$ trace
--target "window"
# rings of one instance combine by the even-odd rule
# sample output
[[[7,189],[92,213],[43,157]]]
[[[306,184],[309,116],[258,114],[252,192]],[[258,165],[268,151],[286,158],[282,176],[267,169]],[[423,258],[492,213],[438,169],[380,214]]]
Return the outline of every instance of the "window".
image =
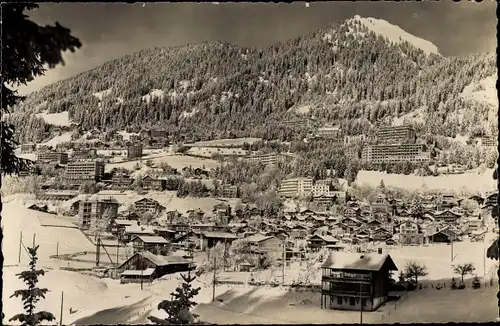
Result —
[[[338,305],[342,305],[343,303],[343,297],[339,297],[341,296],[337,297],[337,303]]]
[[[362,307],[366,307],[367,302],[366,298],[362,298],[361,301],[361,305]]]
[[[353,306],[355,305],[355,299],[356,298],[352,297],[350,299],[350,305]]]

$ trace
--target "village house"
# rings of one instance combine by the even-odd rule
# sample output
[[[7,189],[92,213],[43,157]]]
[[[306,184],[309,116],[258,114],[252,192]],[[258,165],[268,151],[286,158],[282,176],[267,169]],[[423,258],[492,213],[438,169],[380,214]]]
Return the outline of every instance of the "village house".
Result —
[[[448,226],[443,228],[438,231],[431,234],[427,236],[427,242],[430,243],[449,243],[457,241],[459,239],[457,233]]]
[[[132,185],[133,181],[127,173],[121,172],[119,173],[115,173],[112,178],[111,183],[112,181],[112,188],[121,190],[130,189]]]
[[[166,225],[169,229],[173,230],[177,233],[184,233],[189,231],[190,229],[190,225],[186,223],[170,223]]]
[[[172,243],[176,245],[181,248],[190,248],[201,249],[202,244],[201,241],[201,233],[196,231],[190,230],[189,231],[181,233],[176,235],[172,241]]]
[[[238,238],[235,235],[227,232],[203,232],[200,237],[201,243],[201,250],[204,251],[213,247],[218,243],[222,243],[228,246],[232,243],[232,241],[236,240]]]
[[[144,198],[139,200],[134,203],[135,209],[136,211],[140,213],[144,213],[148,212],[153,214],[157,214],[160,213],[166,209],[165,207],[160,204],[159,203],[159,202],[153,199],[149,198]]]
[[[458,206],[458,202],[456,197],[452,194],[442,194],[440,199],[438,200],[436,209],[440,211],[448,210],[452,209],[454,207]]]
[[[339,240],[329,235],[328,235],[315,234],[308,238],[308,247],[312,252],[316,252],[325,247],[329,245],[336,245],[339,241]]]
[[[121,277],[121,283],[148,281],[150,282],[165,275],[180,272],[186,272],[194,269],[195,265],[191,262],[179,256],[163,256],[155,255],[146,251],[136,253],[120,265],[117,270]]]
[[[169,243],[167,240],[160,236],[138,235],[132,239],[132,245],[135,254],[137,252],[148,251],[154,254],[162,254],[167,247]]]
[[[385,195],[381,193],[380,193],[378,194],[377,194],[374,200],[375,201],[371,203],[371,209],[372,213],[379,212],[384,212],[388,214],[392,214],[392,206]]]
[[[154,236],[155,234],[154,230],[152,226],[134,225],[129,225],[131,226],[126,226],[124,231],[123,234],[123,242],[127,242],[133,239],[137,236]]]
[[[355,310],[374,311],[387,301],[389,289],[389,272],[398,270],[390,256],[386,254],[365,254],[336,252],[331,254],[322,266],[321,297],[321,308],[325,308],[345,310]]]
[[[378,242],[383,242],[391,238],[392,236],[392,232],[391,232],[385,228],[381,227],[372,231],[372,237],[373,241]]]
[[[258,234],[251,235],[243,239],[250,243],[251,252],[255,254],[266,254],[275,258],[275,259],[279,258],[283,256],[283,246],[284,242],[276,237],[274,236],[268,236],[256,233]]]
[[[186,211],[188,218],[191,221],[201,221],[204,219],[205,213],[204,211],[199,208],[197,209],[191,209]]]
[[[154,227],[154,231],[156,235],[161,237],[169,241],[172,241],[175,237],[176,233],[177,232],[168,228],[162,227],[156,226],[158,227]]]
[[[469,215],[466,222],[467,233],[469,234],[475,232],[483,230],[485,226],[484,220],[482,218],[479,212],[476,212]]]
[[[121,239],[123,235],[127,226],[138,225],[136,221],[132,220],[120,219],[114,219],[110,224],[108,229],[113,235],[118,236],[119,239]]]
[[[142,187],[144,190],[148,190],[163,191],[166,189],[166,180],[164,179],[157,179],[147,175],[142,178]]]
[[[441,221],[447,223],[455,223],[460,219],[462,215],[449,209],[448,209],[444,211],[436,211],[434,214],[434,219],[438,221]]]
[[[343,214],[345,218],[356,218],[360,217],[361,213],[361,209],[358,207],[346,207],[344,210]]]
[[[424,240],[424,236],[419,230],[419,225],[414,221],[406,221],[397,225],[397,232],[399,235],[399,242],[404,245],[409,245],[422,244]]]

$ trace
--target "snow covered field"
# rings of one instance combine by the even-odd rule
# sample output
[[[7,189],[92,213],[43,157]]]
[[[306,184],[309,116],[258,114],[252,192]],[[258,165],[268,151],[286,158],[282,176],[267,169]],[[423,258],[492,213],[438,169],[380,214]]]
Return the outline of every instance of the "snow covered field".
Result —
[[[177,155],[161,154],[162,155],[157,155],[153,158],[149,157],[145,157],[142,159],[143,165],[147,159],[151,159],[152,163],[158,164],[162,162],[166,162],[167,163],[174,168],[180,170],[185,167],[200,168],[212,169],[218,166],[218,164],[215,160],[209,159],[202,159],[194,157],[181,155]],[[114,168],[124,168],[128,169],[133,170],[138,161],[128,161],[130,162],[110,163],[106,164],[106,171],[109,171]]]
[[[233,139],[223,139],[207,141],[202,141],[191,144],[192,146],[203,147],[222,147],[227,146],[227,147],[231,146],[236,147],[242,146],[245,143],[252,144],[256,142],[261,140],[261,138],[237,138]]]
[[[71,122],[69,118],[69,112],[67,111],[62,111],[64,112],[56,113],[49,113],[45,112],[37,114],[36,116],[42,118],[45,122],[45,123],[58,126],[70,126]]]
[[[399,174],[388,174],[384,172],[374,171],[359,171],[356,181],[356,184],[360,185],[367,184],[373,187],[378,186],[382,179],[386,186],[417,190],[423,188],[439,190],[448,190],[457,192],[466,191],[470,193],[483,192],[491,190],[495,185],[492,177],[493,173],[493,169],[488,169],[481,174],[475,173],[469,173],[452,175],[428,176],[405,175]]]

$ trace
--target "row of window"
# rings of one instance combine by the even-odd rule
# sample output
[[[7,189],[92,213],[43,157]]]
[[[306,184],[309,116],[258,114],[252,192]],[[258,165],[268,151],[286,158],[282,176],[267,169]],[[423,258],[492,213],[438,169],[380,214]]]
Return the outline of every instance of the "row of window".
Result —
[[[344,297],[338,296],[337,295],[336,300],[337,305],[343,305],[343,304],[348,302],[350,306],[355,306],[356,304],[356,299],[358,298],[352,297]],[[362,307],[366,307],[367,305],[367,299],[365,298],[361,298],[361,305]],[[332,301],[334,297],[331,297]]]

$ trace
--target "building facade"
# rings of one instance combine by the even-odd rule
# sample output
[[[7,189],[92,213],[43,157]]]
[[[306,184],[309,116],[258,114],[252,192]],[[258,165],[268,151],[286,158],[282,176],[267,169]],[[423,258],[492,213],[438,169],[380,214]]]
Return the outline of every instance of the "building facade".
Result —
[[[334,139],[339,138],[342,136],[342,132],[340,128],[338,127],[322,127],[317,130],[317,137],[327,139]]]
[[[402,126],[392,126],[382,127],[378,129],[376,137],[379,144],[414,144],[416,140],[416,133],[413,127],[408,125],[404,125]]]
[[[332,254],[322,266],[322,277],[321,308],[326,308],[344,310],[353,310],[374,311],[387,301],[389,288],[389,272],[398,270],[392,259],[389,255],[375,254],[368,254],[346,253],[338,252]]]
[[[377,163],[387,162],[388,163],[410,161],[408,162],[428,162],[431,158],[430,153],[424,144],[394,144],[390,145],[375,145],[365,146],[362,150],[362,160],[366,162]]]
[[[103,179],[105,164],[103,161],[95,160],[83,160],[81,161],[70,162],[66,167],[65,180],[69,185],[80,185],[86,182],[99,182]]]
[[[128,160],[142,157],[143,153],[143,145],[140,143],[134,143],[127,146],[127,158],[130,159]]]
[[[294,156],[290,154],[285,154],[281,153],[279,154],[274,153],[270,154],[262,154],[247,156],[243,158],[246,161],[250,163],[268,165],[276,165],[281,162],[289,162],[293,160]]]
[[[78,216],[82,219],[81,226],[84,229],[94,228],[99,226],[99,221],[105,218],[114,219],[117,215],[119,203],[112,199],[107,199],[89,198],[91,199],[81,200],[79,206]],[[107,225],[103,225],[102,227],[107,228]]]
[[[288,198],[292,197],[305,196],[312,194],[313,188],[313,178],[294,178],[290,179],[283,180],[280,186],[279,191],[279,195]]]
[[[48,151],[38,151],[36,155],[36,160],[39,162],[45,162],[63,164],[67,164],[68,162],[68,154],[64,152]]]

